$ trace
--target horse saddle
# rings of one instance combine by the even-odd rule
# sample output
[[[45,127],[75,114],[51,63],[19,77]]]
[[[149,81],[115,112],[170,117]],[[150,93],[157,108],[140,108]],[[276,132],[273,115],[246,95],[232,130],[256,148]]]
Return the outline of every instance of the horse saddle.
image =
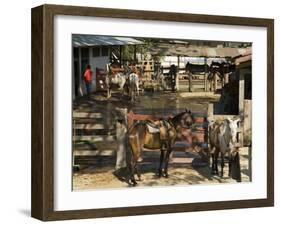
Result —
[[[160,132],[159,125],[158,125],[151,121],[148,121],[146,124],[147,129],[149,133],[159,133]]]
[[[158,120],[160,121],[148,121],[146,124],[147,128],[149,133],[158,133],[160,134],[160,138],[161,140],[165,140],[168,139],[168,133],[171,126],[167,121],[163,120]]]

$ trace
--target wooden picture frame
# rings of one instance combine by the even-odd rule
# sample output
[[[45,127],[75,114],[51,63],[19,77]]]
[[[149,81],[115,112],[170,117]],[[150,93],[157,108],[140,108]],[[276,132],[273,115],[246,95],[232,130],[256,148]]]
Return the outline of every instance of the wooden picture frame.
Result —
[[[129,10],[103,8],[51,5],[43,5],[32,9],[32,123],[32,206],[31,211],[32,217],[45,221],[57,220],[108,217],[133,215],[154,214],[173,213],[177,212],[198,211],[272,206],[274,205],[274,19],[269,19],[205,15]],[[165,205],[143,206],[114,208],[89,209],[62,211],[54,211],[54,141],[53,137],[54,131],[54,16],[56,15],[120,18],[133,19],[162,21],[185,22],[224,25],[233,25],[263,27],[267,29],[267,143],[267,198],[231,201],[226,201],[191,203],[182,203]]]

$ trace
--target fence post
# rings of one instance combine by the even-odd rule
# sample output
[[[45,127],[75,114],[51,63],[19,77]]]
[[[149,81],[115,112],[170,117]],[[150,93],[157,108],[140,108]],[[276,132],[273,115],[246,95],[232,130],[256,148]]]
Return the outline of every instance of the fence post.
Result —
[[[116,124],[116,137],[117,143],[116,158],[116,162],[115,169],[117,170],[123,168],[127,166],[126,156],[127,148],[127,128],[128,124],[127,113],[127,108],[116,108],[119,114],[118,113],[118,118]]]
[[[217,88],[217,73],[215,73],[214,76],[213,80],[214,78],[214,92],[216,92]]]
[[[192,92],[193,91],[192,78],[192,74],[189,70],[188,72],[189,80],[189,92]]]
[[[204,89],[206,93],[208,90],[208,86],[207,79],[208,75],[207,64],[207,59],[208,58],[204,57],[205,70],[204,75]]]
[[[208,121],[212,119],[213,119],[214,109],[214,104],[213,103],[209,103],[208,105],[207,116]]]

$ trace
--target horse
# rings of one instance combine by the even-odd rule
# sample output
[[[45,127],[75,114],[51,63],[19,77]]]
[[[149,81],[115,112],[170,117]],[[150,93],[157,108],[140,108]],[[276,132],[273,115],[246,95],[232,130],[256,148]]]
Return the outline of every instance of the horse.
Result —
[[[209,123],[209,137],[210,151],[212,160],[212,164],[211,168],[212,170],[212,174],[218,174],[218,159],[219,153],[221,156],[221,177],[223,177],[224,171],[223,172],[224,166],[224,159],[226,155],[228,155],[229,163],[229,175],[231,177],[232,159],[239,159],[239,153],[237,150],[237,131],[238,127],[237,123],[241,120],[239,118],[234,120],[228,117],[228,118],[222,121],[217,121]]]
[[[171,82],[172,92],[175,92],[176,87],[177,73],[178,69],[177,68],[173,63],[170,67],[169,74],[170,80]]]
[[[131,164],[130,168],[131,174],[129,180],[134,187],[137,183],[134,176],[137,172],[138,179],[141,180],[141,175],[139,172],[137,165],[138,161],[141,157],[144,148],[155,150],[156,149],[160,150],[160,158],[158,172],[158,177],[168,177],[168,167],[169,157],[172,151],[172,148],[178,135],[178,131],[182,128],[189,128],[193,125],[194,121],[193,117],[190,111],[185,110],[187,111],[180,113],[172,118],[165,120],[164,119],[152,122],[150,121],[140,121],[132,125],[132,126],[129,130],[129,146],[131,149]],[[164,167],[162,167],[164,161]]]
[[[117,86],[119,90],[123,91],[122,92],[122,95],[124,95],[124,86],[126,82],[126,77],[123,73],[119,72],[115,74],[112,74],[108,75],[106,80],[107,88],[107,98],[110,98],[111,96],[111,92],[114,86]]]
[[[137,74],[135,73],[130,73],[128,79],[128,90],[129,96],[131,100],[131,101],[135,101],[137,95],[138,97],[139,95],[139,79]]]
[[[217,75],[223,84],[225,81],[225,76],[230,73],[234,72],[236,68],[235,69],[235,64],[233,64],[229,62],[220,62],[212,61],[211,66],[210,64],[209,71],[208,80],[211,81],[215,79]]]

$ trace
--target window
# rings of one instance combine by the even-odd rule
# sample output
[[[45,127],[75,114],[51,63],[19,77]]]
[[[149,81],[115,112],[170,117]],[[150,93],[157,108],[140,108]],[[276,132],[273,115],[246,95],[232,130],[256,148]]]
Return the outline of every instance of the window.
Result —
[[[93,47],[92,49],[93,55],[92,53],[93,57],[99,57],[100,55],[100,48],[98,47]]]
[[[73,55],[74,59],[78,59],[79,57],[79,49],[77,48],[73,48]]]
[[[87,48],[81,48],[81,57],[84,58],[89,58],[89,49]]]
[[[104,46],[101,48],[102,56],[108,56],[108,47]]]

